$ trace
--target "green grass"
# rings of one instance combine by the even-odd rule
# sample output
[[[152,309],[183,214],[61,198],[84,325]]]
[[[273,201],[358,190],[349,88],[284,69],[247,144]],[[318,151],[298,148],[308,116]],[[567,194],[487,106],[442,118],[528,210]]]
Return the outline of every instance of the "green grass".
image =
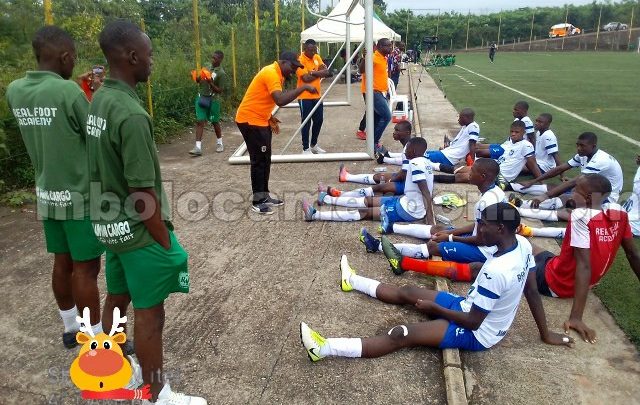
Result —
[[[640,142],[640,56],[636,53],[613,53],[576,52],[572,53],[499,53],[494,64],[489,63],[487,55],[483,53],[457,55],[457,64],[525,93],[570,111],[596,123],[603,125]],[[561,158],[565,161],[575,154],[575,142],[578,135],[586,131],[596,132],[599,139],[599,147],[617,158],[624,172],[624,191],[631,191],[633,178],[637,168],[635,158],[640,149],[610,133],[600,130],[555,109],[527,98],[456,67],[430,69],[430,74],[456,108],[471,107],[476,111],[476,118],[481,128],[481,136],[486,138],[488,142],[501,142],[508,136],[509,126],[513,119],[511,113],[513,105],[518,100],[527,100],[530,105],[529,115],[533,121],[538,114],[549,111],[554,117],[552,127],[558,138]],[[595,291],[633,343],[640,349],[640,285],[621,248],[614,263]],[[636,245],[640,250],[640,240],[636,240]],[[577,175],[578,171],[574,169],[570,174]]]
[[[498,54],[495,64],[490,64],[487,55],[483,53],[461,54],[456,57],[457,64],[511,87],[577,114],[587,119],[610,128],[629,137],[640,141],[640,116],[637,111],[640,104],[640,56],[636,53],[506,53]],[[431,69],[430,73],[457,109],[467,106],[473,107],[476,112],[476,119],[481,127],[481,136],[492,142],[501,142],[508,136],[513,104],[525,97],[456,67]],[[636,169],[635,156],[640,152],[639,148],[609,133],[602,131],[546,105],[528,99],[530,106],[529,115],[532,120],[540,113],[547,112],[553,115],[552,128],[558,138],[561,158],[566,161],[575,154],[575,141],[580,132],[591,131],[598,135],[600,148],[615,156],[621,164],[625,178],[625,190],[630,191]],[[473,88],[464,81],[473,82]]]

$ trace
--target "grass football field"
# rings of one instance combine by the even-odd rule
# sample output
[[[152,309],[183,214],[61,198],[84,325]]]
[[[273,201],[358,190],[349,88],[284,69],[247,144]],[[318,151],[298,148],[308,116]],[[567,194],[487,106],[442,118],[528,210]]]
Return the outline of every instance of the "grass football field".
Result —
[[[640,53],[586,52],[548,53],[498,53],[494,64],[490,64],[487,53],[457,54],[456,64],[511,88],[563,109],[640,142]],[[513,119],[511,112],[515,101],[525,100],[530,104],[529,116],[533,121],[539,113],[547,112],[553,115],[552,129],[558,138],[561,160],[566,161],[575,154],[575,140],[580,133],[590,131],[597,134],[599,147],[617,158],[623,168],[624,186],[621,202],[625,200],[632,189],[633,178],[637,169],[635,158],[640,152],[640,147],[548,105],[533,100],[459,67],[431,67],[427,70],[457,110],[470,106],[476,111],[476,120],[481,126],[481,137],[487,138],[485,142],[502,143],[509,133],[509,127]],[[595,291],[636,346],[640,349],[640,284],[630,267],[621,248],[612,267]],[[580,172],[574,169],[567,174],[575,176]],[[640,250],[640,240],[636,239],[636,245]]]

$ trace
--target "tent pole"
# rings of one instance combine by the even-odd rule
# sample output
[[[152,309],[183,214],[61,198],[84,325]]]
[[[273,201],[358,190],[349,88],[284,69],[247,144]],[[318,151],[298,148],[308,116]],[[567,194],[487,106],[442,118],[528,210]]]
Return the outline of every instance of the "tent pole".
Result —
[[[366,84],[365,82],[366,100],[366,118],[367,150],[368,154],[373,158],[374,154],[374,109],[373,105],[374,101],[373,86],[373,28],[373,0],[365,0],[365,45],[366,49],[365,66]]]
[[[320,106],[325,98],[331,91],[333,87],[337,82],[340,76],[346,69],[350,65],[350,60],[348,60],[348,64],[345,64],[341,70],[338,75],[335,76],[332,82],[328,87],[323,93],[319,100],[299,126],[282,150],[283,154],[287,149],[293,140],[305,125],[309,122],[312,117],[314,113]],[[359,44],[361,45],[356,49],[360,50],[364,44]]]
[[[346,15],[346,50],[345,61],[351,61],[351,49],[350,51],[351,46],[350,23],[350,13]],[[346,71],[345,79],[346,77],[347,95],[347,101],[350,105],[351,101],[351,73],[350,62]]]

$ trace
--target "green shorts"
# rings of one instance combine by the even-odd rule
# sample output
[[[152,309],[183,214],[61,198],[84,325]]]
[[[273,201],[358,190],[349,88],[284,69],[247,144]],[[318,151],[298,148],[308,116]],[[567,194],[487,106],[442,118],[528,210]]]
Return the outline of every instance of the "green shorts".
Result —
[[[82,220],[64,220],[46,219],[42,221],[47,249],[48,253],[61,254],[70,254],[73,261],[88,261],[100,257],[105,250],[104,246],[96,239],[90,219],[86,218]]]
[[[195,100],[195,104],[196,120],[200,122],[201,121],[208,121],[212,123],[218,123],[220,120],[220,112],[221,108],[220,106],[220,102],[217,98],[213,98],[209,109],[202,108],[198,102],[199,96],[196,96]]]
[[[170,230],[171,247],[167,250],[157,243],[138,249],[118,254],[108,251],[106,255],[106,272],[107,291],[111,294],[116,295],[129,294],[131,298],[134,308],[139,309],[151,308],[163,302],[171,293],[178,292],[189,293],[188,253],[181,246],[174,234]]]

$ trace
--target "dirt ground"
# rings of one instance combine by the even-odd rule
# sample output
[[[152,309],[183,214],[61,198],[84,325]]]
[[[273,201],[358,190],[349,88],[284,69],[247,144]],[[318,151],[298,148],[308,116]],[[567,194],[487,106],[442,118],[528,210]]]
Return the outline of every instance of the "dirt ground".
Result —
[[[272,167],[271,191],[287,203],[266,219],[249,212],[249,166],[232,166],[225,161],[242,142],[238,129],[226,122],[224,127],[226,152],[216,154],[210,130],[205,137],[204,156],[194,159],[187,154],[194,142],[189,131],[171,144],[159,146],[163,175],[174,210],[176,234],[190,255],[191,293],[173,296],[166,301],[167,317],[164,335],[166,372],[175,390],[204,396],[210,404],[263,403],[445,403],[441,351],[428,349],[405,350],[374,360],[328,359],[312,365],[299,342],[298,323],[304,321],[327,337],[355,337],[384,333],[397,324],[418,321],[424,318],[411,308],[388,306],[356,292],[344,293],[339,289],[339,262],[341,254],[347,254],[353,267],[361,274],[389,283],[433,286],[429,279],[415,274],[392,275],[382,254],[366,254],[356,235],[363,225],[373,231],[377,223],[304,223],[299,202],[305,196],[315,199],[317,180],[334,185],[337,181],[338,163],[277,164]],[[573,350],[543,345],[524,302],[511,332],[496,348],[484,353],[463,356],[468,395],[473,403],[620,402],[632,403],[640,397],[640,362],[637,354],[596,298],[590,294],[587,320],[599,333],[600,341],[594,346],[579,342]],[[51,256],[45,253],[42,232],[32,212],[0,210],[1,303],[0,324],[4,349],[0,358],[0,404],[85,404],[68,378],[68,369],[77,352],[63,349],[60,340],[62,327],[50,287]],[[329,151],[362,151],[366,146],[353,135],[364,108],[355,83],[352,107],[325,107],[325,122],[319,144]],[[444,133],[456,133],[456,113],[425,74],[417,94],[422,129],[434,147],[439,146]],[[300,122],[297,108],[279,111],[283,133],[274,139],[274,153],[278,153]],[[544,300],[550,324],[557,330],[568,313],[569,303],[559,300]],[[376,162],[348,163],[351,172],[371,172]],[[385,145],[396,152],[401,148],[391,140],[391,125],[384,136]],[[459,225],[466,221],[464,209],[448,213]],[[341,85],[331,99],[344,99],[345,87]],[[399,93],[408,93],[408,82],[403,75]],[[453,287],[462,294],[469,285],[461,284]],[[456,190],[464,194],[472,188],[458,185]],[[288,151],[299,152],[295,143]]]

